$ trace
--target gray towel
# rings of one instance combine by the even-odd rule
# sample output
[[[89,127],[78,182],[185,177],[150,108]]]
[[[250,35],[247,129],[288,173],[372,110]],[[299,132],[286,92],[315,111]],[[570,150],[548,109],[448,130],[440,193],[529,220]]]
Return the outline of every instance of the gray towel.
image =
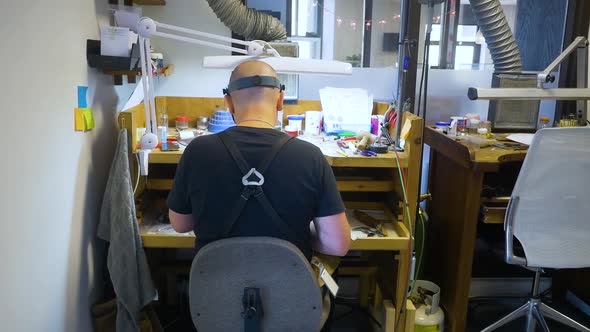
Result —
[[[117,332],[139,331],[138,317],[141,309],[152,301],[156,294],[143,248],[136,217],[132,182],[129,165],[127,132],[124,128],[119,134],[116,152],[111,166],[102,204],[100,220],[98,228],[98,237],[110,242],[107,260],[107,265],[117,298],[117,318],[116,327]]]

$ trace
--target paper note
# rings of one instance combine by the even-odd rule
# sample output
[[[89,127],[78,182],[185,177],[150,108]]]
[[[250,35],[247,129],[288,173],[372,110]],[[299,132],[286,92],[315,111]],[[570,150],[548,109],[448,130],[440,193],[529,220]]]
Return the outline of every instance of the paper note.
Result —
[[[357,132],[361,130],[370,131],[371,116],[373,103],[373,96],[363,89],[344,89],[327,87],[319,90],[322,107],[324,114],[324,121],[327,131],[342,130],[351,130]]]
[[[506,138],[512,141],[514,141],[522,144],[529,145],[531,144],[534,136],[534,134],[530,134],[523,133],[519,134],[512,134],[507,136]]]
[[[84,109],[80,108],[75,108],[74,111],[74,127],[75,131],[84,131],[85,127],[84,122]]]
[[[77,89],[77,102],[78,108],[87,108],[87,95],[88,87],[86,86],[78,86]]]
[[[92,110],[89,108],[85,108],[83,109],[84,125],[84,131],[88,131],[93,129],[95,125]]]
[[[143,84],[143,80],[139,80],[137,84],[135,89],[130,97],[123,107],[121,111],[124,111],[129,109],[138,105],[143,101],[144,97]]]
[[[401,130],[400,136],[405,140],[409,137],[411,129],[411,123],[407,118]]]
[[[130,42],[129,32],[129,28],[119,27],[106,26],[101,28],[101,55],[105,56],[128,57],[130,52],[129,44]]]

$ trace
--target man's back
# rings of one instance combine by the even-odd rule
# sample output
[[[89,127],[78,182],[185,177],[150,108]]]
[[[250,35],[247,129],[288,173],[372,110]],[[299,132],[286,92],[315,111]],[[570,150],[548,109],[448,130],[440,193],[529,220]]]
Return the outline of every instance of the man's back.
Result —
[[[227,220],[243,190],[242,179],[243,175],[217,135],[208,135],[194,140],[186,149],[178,169],[173,188],[168,200],[169,208],[180,213],[192,213],[195,220],[196,248],[200,248],[208,243],[222,238]],[[288,142],[278,154],[264,174],[265,181],[263,191],[273,207],[284,221],[302,237],[296,244],[309,259],[311,256],[311,238],[309,224],[315,218],[335,215],[344,211],[332,171],[318,148],[306,142],[295,139]],[[284,134],[273,129],[242,127],[235,127],[225,131],[229,138],[235,143],[250,167],[256,168],[262,160],[266,158],[275,142]],[[257,200],[250,199],[229,236],[269,236],[287,239],[288,235],[278,227],[264,211]]]

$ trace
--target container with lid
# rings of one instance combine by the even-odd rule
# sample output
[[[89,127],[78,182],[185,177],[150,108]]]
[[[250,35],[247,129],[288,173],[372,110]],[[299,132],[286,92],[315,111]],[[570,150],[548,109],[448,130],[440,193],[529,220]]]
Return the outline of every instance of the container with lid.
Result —
[[[209,132],[216,133],[221,132],[231,127],[236,126],[232,116],[229,111],[220,110],[215,112],[213,116],[209,122]]]
[[[477,134],[480,127],[480,120],[475,118],[470,118],[467,127],[468,134]]]
[[[294,127],[299,132],[301,132],[303,128],[303,122],[304,116],[302,115],[290,115],[287,117],[288,121],[288,125]]]
[[[187,116],[177,116],[176,119],[176,128],[179,130],[183,130],[188,129],[188,125],[189,119]]]
[[[550,118],[546,116],[542,116],[541,118],[540,116],[538,128],[539,130],[542,129],[552,127],[549,125],[550,119]]]
[[[451,124],[450,122],[448,122],[440,121],[435,123],[437,131],[444,132],[442,133],[447,133]]]

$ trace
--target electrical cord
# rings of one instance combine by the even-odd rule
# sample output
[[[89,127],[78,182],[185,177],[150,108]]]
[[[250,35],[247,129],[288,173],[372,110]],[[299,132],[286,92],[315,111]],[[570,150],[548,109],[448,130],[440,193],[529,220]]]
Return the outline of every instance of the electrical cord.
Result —
[[[410,211],[407,197],[406,186],[407,180],[406,182],[405,174],[401,165],[399,155],[394,148],[394,152],[401,184],[402,188],[402,192],[404,197],[404,201],[405,209],[407,214],[408,222],[409,233],[408,256],[408,261],[411,267],[411,259],[414,249],[414,234],[412,224],[412,219]],[[415,281],[410,281],[411,273],[411,268],[410,268],[407,275],[406,292],[400,311],[400,315],[396,319],[396,324],[395,329],[398,330],[401,319],[401,313],[405,311],[407,299],[408,299],[414,286]]]
[[[426,221],[426,217],[424,214],[425,212],[419,207],[418,206],[419,211],[418,214],[417,223],[420,227],[422,236],[421,237],[419,254],[417,255],[416,262],[417,260],[415,272],[416,270],[416,275],[417,277],[420,271],[421,271],[424,255],[425,245]]]

